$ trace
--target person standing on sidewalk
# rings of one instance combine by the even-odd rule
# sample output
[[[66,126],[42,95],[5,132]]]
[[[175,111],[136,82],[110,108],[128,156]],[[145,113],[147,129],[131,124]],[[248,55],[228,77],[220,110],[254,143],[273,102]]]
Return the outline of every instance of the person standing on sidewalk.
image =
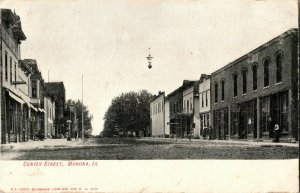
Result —
[[[280,129],[278,124],[275,124],[274,129],[275,138],[274,142],[279,142],[280,134]]]

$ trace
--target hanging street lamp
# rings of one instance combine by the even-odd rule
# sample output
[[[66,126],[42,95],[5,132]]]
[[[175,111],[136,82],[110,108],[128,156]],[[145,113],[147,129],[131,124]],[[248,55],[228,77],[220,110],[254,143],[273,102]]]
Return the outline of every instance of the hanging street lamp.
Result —
[[[150,48],[147,49],[149,49],[149,53],[147,57],[146,57],[148,61],[148,68],[151,69],[152,67],[152,63],[151,65],[152,61],[153,57],[152,57],[150,52]]]

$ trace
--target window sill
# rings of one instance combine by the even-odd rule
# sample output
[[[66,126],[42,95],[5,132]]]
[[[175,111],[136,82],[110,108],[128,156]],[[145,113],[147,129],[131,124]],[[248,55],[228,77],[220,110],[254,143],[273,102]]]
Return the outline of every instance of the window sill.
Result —
[[[237,99],[237,96],[234,96],[233,99]]]
[[[255,89],[257,90],[253,90],[253,93],[257,92],[259,90]]]
[[[279,83],[275,83],[275,85],[279,85],[283,83],[281,82],[277,82]]]
[[[263,89],[266,89],[270,87],[271,86],[265,86],[267,87],[263,87]]]
[[[247,94],[248,93],[244,93],[243,95],[242,93],[242,96],[246,96]]]

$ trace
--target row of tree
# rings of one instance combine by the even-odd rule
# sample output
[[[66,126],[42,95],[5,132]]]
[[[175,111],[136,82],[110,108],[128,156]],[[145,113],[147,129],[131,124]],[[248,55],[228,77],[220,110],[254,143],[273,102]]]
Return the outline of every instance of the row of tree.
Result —
[[[150,125],[149,127],[150,119],[150,101],[153,96],[152,94],[145,90],[141,90],[143,91],[135,92],[132,91],[127,93],[123,93],[112,100],[111,104],[105,114],[104,119],[104,128],[100,135],[105,137],[122,136],[127,136],[131,134],[135,133],[136,136],[146,136],[150,135]]]
[[[91,122],[93,118],[93,117],[89,112],[88,107],[84,105],[83,106],[80,100],[75,101],[70,99],[66,102],[65,107],[66,105],[66,109],[64,112],[64,116],[60,118],[60,122],[63,127],[62,128],[62,132],[63,134],[68,132],[68,127],[67,120],[71,120],[72,121],[71,125],[72,131],[72,137],[75,137],[76,134],[79,134],[76,136],[81,137],[82,135],[82,107],[83,109],[83,114],[84,120],[83,118],[84,124],[84,137],[90,137],[92,133],[92,126]]]

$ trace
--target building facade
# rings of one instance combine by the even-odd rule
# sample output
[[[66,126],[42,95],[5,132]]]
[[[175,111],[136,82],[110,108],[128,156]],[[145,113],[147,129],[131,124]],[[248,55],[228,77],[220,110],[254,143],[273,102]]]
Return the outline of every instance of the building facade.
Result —
[[[151,130],[151,136],[159,137],[163,137],[165,134],[165,129],[164,125],[165,121],[164,122],[165,116],[164,108],[165,106],[165,93],[163,92],[159,92],[157,96],[153,96],[155,97],[150,101],[150,118],[151,122],[150,126]]]
[[[28,140],[28,132],[30,117],[31,106],[28,91],[28,86],[31,70],[25,65],[19,62],[20,58],[20,42],[26,40],[26,36],[22,30],[20,17],[8,9],[0,9],[0,34],[1,38],[0,53],[1,79],[1,143],[23,142]]]
[[[187,135],[190,134],[196,138],[200,138],[200,127],[199,106],[199,81],[193,81],[193,84],[188,84],[183,90],[183,107],[182,111],[183,121],[183,129],[187,131]]]
[[[49,93],[46,93],[44,99],[44,109],[46,112],[46,114],[44,120],[44,129],[45,137],[50,138],[52,138],[52,136],[55,136],[55,127],[54,123],[55,117],[55,97]]]
[[[27,64],[27,66],[31,69],[32,73],[30,77],[29,86],[29,91],[30,101],[36,109],[38,111],[33,111],[32,114],[32,128],[30,132],[32,137],[33,135],[39,131],[46,136],[44,124],[46,115],[46,111],[44,109],[45,86],[44,80],[40,71],[37,64],[36,60],[32,59],[24,59],[23,62]]]
[[[273,138],[273,129],[275,124],[279,125],[282,137],[298,139],[298,130],[297,121],[298,117],[297,110],[297,97],[298,93],[297,84],[297,75],[298,63],[297,59],[298,41],[296,29],[291,29],[236,60],[211,74],[211,112],[214,134],[217,139],[226,139],[233,138],[244,139],[267,138]]]
[[[210,109],[210,86],[211,88],[210,81],[211,77],[210,75],[202,74],[199,81],[199,106],[200,128],[201,132],[202,130],[201,136],[203,136],[203,132],[208,130],[210,126],[211,122]]]
[[[65,101],[66,103],[65,96],[65,88],[63,82],[49,82],[45,84],[47,92],[51,93],[55,98],[55,117],[54,121],[55,129],[55,137],[59,136],[57,135],[65,134],[67,131],[67,129],[64,116],[65,110]]]

